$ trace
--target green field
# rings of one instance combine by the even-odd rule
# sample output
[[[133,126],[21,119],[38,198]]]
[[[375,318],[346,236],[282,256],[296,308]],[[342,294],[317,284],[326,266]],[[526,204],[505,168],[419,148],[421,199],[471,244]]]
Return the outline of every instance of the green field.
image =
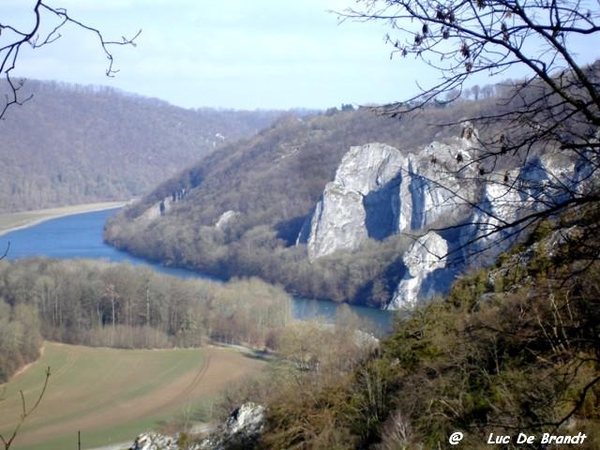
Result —
[[[45,377],[45,368],[50,366],[51,374],[47,391],[39,407],[23,426],[11,450],[77,450],[77,432],[81,431],[83,449],[133,440],[141,431],[157,428],[166,421],[191,410],[212,397],[229,383],[243,375],[260,371],[264,363],[231,350],[217,348],[162,350],[120,350],[46,343],[42,358],[5,385],[4,401],[0,402],[0,431],[6,438],[17,423],[21,410],[20,389],[24,394],[28,405],[32,405],[39,394]]]

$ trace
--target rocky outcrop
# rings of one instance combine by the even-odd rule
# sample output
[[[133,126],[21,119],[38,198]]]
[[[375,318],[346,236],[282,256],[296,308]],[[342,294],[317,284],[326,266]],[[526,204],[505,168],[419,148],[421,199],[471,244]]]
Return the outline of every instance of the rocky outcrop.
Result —
[[[479,166],[473,156],[477,151],[477,132],[467,125],[461,136],[444,142],[434,142],[417,153],[408,153],[380,143],[354,147],[344,156],[332,182],[328,183],[320,200],[308,218],[297,241],[307,243],[308,256],[311,261],[342,249],[355,250],[368,238],[380,240],[397,233],[411,233],[423,235],[403,257],[404,275],[388,307],[392,310],[412,303],[448,288],[458,266],[473,263],[474,257],[481,262],[489,262],[515,242],[521,230],[509,225],[526,214],[551,207],[582,187],[581,178],[585,176],[585,164],[579,165],[559,154],[549,154],[531,159],[526,165],[512,170],[488,173]],[[444,268],[445,262],[442,258],[449,250],[454,252],[452,270]],[[448,228],[460,224],[454,233],[437,234],[426,231],[436,228]]]
[[[503,172],[488,174],[483,182],[480,196],[467,219],[468,226],[461,232],[461,243],[465,253],[465,260],[484,259],[491,260],[514,244],[520,235],[523,226],[528,225],[527,220],[520,226],[512,227],[508,225],[529,214],[549,209],[565,200],[569,192],[576,192],[580,187],[578,171],[575,162],[559,154],[552,153],[534,158],[521,168]]]
[[[263,430],[265,421],[265,407],[254,403],[248,402],[231,412],[224,423],[218,427],[199,443],[186,444],[184,447],[180,446],[178,437],[164,435],[153,432],[144,433],[139,435],[129,450],[224,450],[230,448],[253,448],[258,441]]]
[[[322,198],[315,208],[310,221],[310,231],[307,244],[310,260],[330,254],[340,249],[355,249],[366,237],[382,238],[391,234],[397,229],[398,194],[402,168],[406,163],[405,156],[399,150],[384,144],[375,143],[353,148],[344,156],[333,181],[326,185]]]
[[[241,214],[237,212],[232,210],[228,210],[222,214],[221,215],[215,224],[215,227],[219,229],[223,229],[230,225],[230,224]]]
[[[447,286],[453,277],[453,273],[446,267],[446,256],[448,252],[448,245],[445,239],[435,232],[431,231],[416,240],[409,250],[402,257],[405,268],[404,275],[395,292],[391,302],[387,305],[387,309],[394,310],[414,306],[418,300],[428,298],[442,290],[442,285]]]
[[[177,438],[152,432],[148,432],[139,435],[129,449],[130,450],[181,450]],[[189,447],[185,450],[196,450],[197,447]]]
[[[513,187],[514,181],[518,175],[518,171],[511,171],[504,175],[496,174],[491,174],[482,186],[482,190],[476,207],[469,214],[469,225],[461,231],[460,240],[465,253],[465,258],[476,258],[486,253],[490,257],[496,256],[485,252],[495,245],[499,245],[493,253],[497,254],[506,249],[513,241],[513,233],[511,229],[500,230],[504,224],[514,221],[523,205],[521,192]]]
[[[453,139],[446,143],[434,142],[417,154],[409,156],[409,160],[407,189],[402,189],[400,193],[401,217],[399,231],[403,232],[424,229],[432,226],[441,220],[446,224],[455,223],[463,219],[469,209],[469,205],[477,198],[479,187],[475,181],[478,175],[478,166],[473,160],[472,153],[476,144],[472,133],[466,137]]]
[[[446,221],[459,219],[466,202],[474,200],[476,192],[472,180],[475,169],[469,162],[471,158],[470,151],[474,144],[474,138],[472,134],[467,137],[457,138],[448,143],[433,143],[418,154],[410,154],[384,144],[376,143],[353,147],[343,158],[333,181],[327,184],[321,199],[308,219],[309,224],[299,236],[299,242],[307,242],[309,259],[313,260],[341,249],[355,250],[366,238],[382,239],[396,233],[419,229],[429,226],[442,218]]]
[[[264,427],[265,417],[265,407],[252,402],[248,402],[239,407],[230,414],[223,425],[200,443],[199,449],[206,450],[223,450],[227,448],[253,448],[257,442]]]

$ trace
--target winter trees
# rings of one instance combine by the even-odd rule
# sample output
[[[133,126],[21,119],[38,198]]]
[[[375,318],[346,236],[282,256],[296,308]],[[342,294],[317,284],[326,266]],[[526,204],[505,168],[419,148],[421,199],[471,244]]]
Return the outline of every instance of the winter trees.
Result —
[[[600,4],[584,0],[480,0],[470,1],[405,0],[361,1],[364,9],[346,11],[345,17],[388,22],[391,30],[386,39],[402,57],[417,57],[441,74],[440,81],[413,98],[381,107],[384,114],[400,117],[427,106],[452,90],[461,90],[477,80],[476,74],[508,74],[517,68],[522,79],[505,83],[493,113],[457,119],[456,123],[470,121],[480,130],[477,157],[464,162],[463,167],[475,164],[479,169],[474,181],[485,186],[488,203],[495,199],[503,208],[489,207],[483,203],[475,204],[477,220],[464,225],[484,227],[484,233],[475,234],[474,240],[509,232],[513,235],[537,225],[526,249],[500,259],[494,272],[482,272],[456,283],[446,302],[433,303],[400,324],[402,328],[420,316],[430,321],[441,342],[449,343],[455,331],[443,332],[443,315],[435,316],[435,309],[456,312],[462,307],[467,321],[482,312],[480,324],[460,325],[472,342],[485,342],[473,333],[493,331],[487,349],[502,346],[491,354],[498,362],[477,369],[489,380],[499,377],[511,381],[495,393],[504,405],[520,403],[506,400],[510,397],[528,399],[519,408],[500,419],[492,418],[500,409],[488,408],[494,395],[487,395],[477,416],[486,417],[483,428],[497,425],[506,429],[559,429],[569,423],[598,419],[586,409],[600,383],[598,335],[587,331],[598,327],[598,278],[600,247],[597,240],[600,192],[598,173],[600,161],[600,61],[586,62],[578,57],[578,49],[600,43]],[[446,351],[454,360],[427,381],[445,381],[444,387],[454,386],[452,416],[465,397],[471,377],[461,370],[454,383],[445,380],[446,368],[456,366],[456,351]],[[418,333],[396,331],[397,348],[419,364],[425,364],[432,374],[429,357],[415,358],[414,348],[423,348],[424,323],[417,324]],[[531,376],[521,369],[511,374],[516,360],[523,361],[505,346],[515,337],[518,347],[540,360],[541,347],[549,352],[543,360],[548,365]],[[548,389],[539,406],[552,408],[537,414],[529,402],[535,389]],[[424,411],[413,403],[399,408],[398,412]],[[406,386],[419,386],[422,380],[402,379]],[[414,335],[416,346],[407,351],[402,348]],[[498,267],[503,267],[510,276],[501,281]],[[461,320],[459,315],[447,322],[453,326]],[[585,374],[581,382],[573,382],[579,374]],[[555,336],[547,332],[551,328],[559,330]],[[428,405],[441,401],[438,394]],[[418,413],[411,424],[423,419]],[[524,339],[518,335],[533,332]],[[547,369],[542,379],[535,378]],[[470,350],[469,358],[479,352]],[[508,365],[501,369],[502,358]],[[534,345],[531,335],[538,335]],[[432,437],[430,429],[423,436]],[[409,366],[400,360],[399,367]],[[509,316],[518,311],[519,318]]]
[[[86,24],[69,15],[65,8],[52,7],[42,0],[35,0],[31,9],[32,22],[27,28],[0,19],[0,77],[4,79],[0,91],[3,97],[0,101],[0,120],[4,117],[8,109],[14,105],[19,105],[29,100],[31,96],[22,97],[19,92],[25,80],[14,80],[13,72],[17,66],[19,55],[23,46],[28,45],[35,49],[51,44],[61,37],[61,31],[69,23],[96,35],[108,61],[106,76],[113,76],[118,70],[114,68],[114,61],[109,47],[116,45],[133,45],[141,30],[131,38],[123,38],[119,41],[112,41],[105,39],[101,31]],[[14,306],[11,316],[12,321],[0,323],[0,335],[3,330],[5,335],[1,341],[5,344],[10,340],[16,343],[9,350],[8,355],[18,356],[16,365],[23,364],[23,357],[28,361],[38,356],[41,338],[39,331],[39,319],[34,306],[22,304]],[[27,407],[24,393],[21,391],[22,408],[18,425],[6,436],[0,435],[0,442],[6,450],[10,448],[24,422],[37,408],[44,396],[50,375],[50,370],[48,366],[42,389],[33,406]],[[8,374],[0,370],[0,379],[7,379],[14,368],[8,364]],[[10,241],[0,256],[0,261],[6,257],[10,248]],[[4,309],[11,308],[1,299],[0,304]],[[4,370],[7,362],[2,360],[0,365]]]
[[[123,37],[118,41],[106,39],[101,31],[78,20],[70,15],[65,8],[51,6],[42,0],[36,0],[31,6],[31,24],[27,27],[0,21],[0,77],[4,78],[3,98],[0,104],[0,118],[4,117],[7,109],[13,105],[20,105],[31,97],[23,98],[19,93],[24,81],[13,79],[13,72],[17,66],[19,55],[23,47],[30,46],[35,49],[51,44],[61,37],[61,33],[67,25],[73,25],[85,30],[97,36],[98,42],[108,61],[105,75],[112,77],[119,70],[115,68],[111,47],[118,45],[135,45],[135,41],[141,32],[141,29],[132,37]]]
[[[457,122],[471,121],[479,130],[479,155],[463,165],[477,164],[482,179],[506,165],[509,159],[511,168],[529,169],[489,180],[504,198],[509,193],[519,200],[519,212],[507,219],[491,210],[485,211],[493,223],[486,219],[484,236],[507,230],[516,233],[546,217],[583,204],[596,204],[600,198],[597,185],[594,181],[600,162],[600,145],[598,131],[600,124],[600,60],[589,65],[578,57],[578,50],[600,40],[600,8],[597,2],[582,0],[488,0],[466,1],[410,0],[373,1],[363,0],[358,3],[362,8],[348,10],[341,14],[343,18],[386,22],[390,29],[386,37],[395,54],[420,59],[441,75],[438,83],[424,88],[418,96],[381,107],[382,113],[399,117],[435,102],[451,91],[468,89],[467,84],[478,82],[476,76],[505,74],[514,76],[513,68],[523,79],[506,83],[505,94],[497,103],[495,112],[489,115],[459,118]],[[566,156],[574,168],[568,175],[558,170],[548,172],[539,157],[544,154]],[[531,172],[547,171],[541,178]]]
[[[582,45],[582,37],[591,44],[600,32],[600,9],[596,3],[583,0],[566,0],[561,1],[529,0],[518,2],[511,0],[488,0],[443,2],[435,0],[413,0],[371,1],[363,0],[364,10],[347,10],[343,15],[348,18],[387,21],[392,30],[387,36],[387,42],[403,57],[414,56],[441,73],[443,79],[434,86],[427,88],[419,96],[402,103],[388,105],[389,113],[400,113],[406,110],[406,104],[422,104],[430,102],[440,93],[457,88],[462,89],[465,83],[478,73],[497,75],[515,66],[521,66],[527,69],[528,76],[518,88],[518,92],[540,81],[546,86],[545,93],[558,95],[557,104],[531,104],[532,109],[561,106],[595,126],[600,124],[600,96],[598,90],[598,77],[594,70],[578,61],[576,47]],[[547,134],[556,137],[551,129],[545,129]]]

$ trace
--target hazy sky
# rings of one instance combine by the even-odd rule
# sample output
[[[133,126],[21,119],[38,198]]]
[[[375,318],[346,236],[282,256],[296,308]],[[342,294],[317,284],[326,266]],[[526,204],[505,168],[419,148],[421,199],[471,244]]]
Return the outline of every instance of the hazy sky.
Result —
[[[105,38],[117,40],[143,30],[135,47],[113,48],[119,73],[113,78],[105,78],[106,59],[94,35],[71,26],[63,28],[61,39],[49,46],[35,50],[24,49],[15,72],[18,76],[59,80],[83,84],[102,84],[165,100],[184,107],[212,106],[243,109],[304,107],[323,108],[348,103],[357,105],[402,100],[417,92],[417,81],[425,84],[437,75],[412,59],[390,58],[391,48],[384,43],[385,24],[345,22],[339,25],[337,15],[327,10],[341,10],[356,3],[352,0],[48,0],[49,5],[66,8],[71,16],[103,31]],[[32,0],[2,0],[1,12],[3,23],[19,24],[25,29],[33,23]]]

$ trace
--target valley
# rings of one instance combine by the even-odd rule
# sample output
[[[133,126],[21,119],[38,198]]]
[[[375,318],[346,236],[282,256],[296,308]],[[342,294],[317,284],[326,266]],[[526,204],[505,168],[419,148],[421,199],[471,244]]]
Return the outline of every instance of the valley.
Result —
[[[571,416],[587,434],[597,420],[597,408],[586,394],[596,388],[597,250],[590,238],[597,224],[595,155],[565,157],[554,145],[490,162],[480,142],[492,140],[500,128],[477,129],[468,123],[446,128],[426,124],[473,110],[491,111],[499,99],[491,96],[478,102],[462,101],[453,106],[426,109],[422,116],[399,124],[362,108],[301,117],[289,115],[253,136],[225,144],[111,216],[109,210],[74,215],[1,236],[14,242],[6,259],[0,263],[0,334],[11,338],[0,340],[0,374],[5,380],[26,363],[32,364],[8,383],[11,389],[47,360],[57,367],[51,386],[60,397],[43,398],[51,409],[29,418],[14,449],[56,449],[71,445],[74,428],[81,432],[86,446],[124,442],[148,428],[174,434],[186,427],[191,416],[218,419],[249,401],[268,406],[260,445],[276,449],[293,447],[293,442],[317,442],[314,448],[359,448],[368,445],[422,442],[432,446],[445,440],[459,422],[470,424],[468,442],[474,445],[503,419],[508,427],[549,432],[536,418],[546,416],[556,424]],[[375,309],[403,309],[381,343],[359,332],[365,325],[347,304]],[[336,302],[334,323],[296,321],[293,293]],[[253,359],[249,365],[217,355],[209,344],[217,342],[265,349],[278,356],[272,367]],[[9,215],[15,221],[41,220],[70,210],[53,210]],[[182,279],[164,276],[142,266],[150,260],[164,272],[181,270]],[[552,398],[555,406],[521,397],[531,391],[538,398]],[[407,419],[416,427],[400,437],[397,429]],[[80,242],[96,260],[78,260]],[[196,278],[198,272],[220,277],[220,281]],[[565,214],[559,210],[561,203],[577,205]],[[44,355],[36,354],[42,338],[47,340]],[[59,402],[65,404],[65,415],[53,412]],[[97,259],[112,258],[129,263],[112,264]],[[15,404],[5,401],[8,412],[14,418]],[[463,252],[452,261],[444,253]],[[241,373],[258,376],[240,382]],[[35,394],[32,385],[25,385],[24,392]],[[84,387],[70,377],[89,381]],[[218,405],[218,414],[205,413]]]
[[[464,449],[485,450],[491,438],[513,450],[511,436],[561,444],[586,435],[579,450],[600,449],[600,61],[594,49],[600,32],[600,7],[592,2],[565,0],[551,2],[366,0],[336,2],[338,26],[380,27],[390,60],[404,59],[396,72],[382,66],[364,32],[337,37],[308,2],[292,2],[279,11],[270,10],[279,2],[236,2],[232,11],[186,2],[144,4],[103,2],[72,12],[36,0],[27,11],[34,28],[9,16],[0,23],[4,106],[0,114],[0,285],[0,442],[6,450],[54,450],[74,448],[80,432],[84,449],[111,446],[161,437],[163,444],[144,446],[143,450],[367,450],[431,450],[459,444]],[[107,87],[17,79],[18,67],[33,67],[24,47],[60,49],[59,37],[71,27],[100,39],[95,46],[108,60],[107,76],[114,76],[113,58],[148,35],[136,59],[135,92],[168,92],[191,108]],[[144,22],[145,30],[113,42],[87,22],[105,16],[113,27],[130,17]],[[249,111],[199,107],[209,98],[257,108]],[[297,99],[286,111],[259,108],[288,103]],[[47,73],[57,74],[63,63],[45,65]],[[72,59],[62,48],[50,61]],[[195,437],[195,425],[209,433]],[[359,67],[347,64],[360,54]],[[375,328],[363,318],[376,317]]]
[[[152,187],[217,149],[224,142],[254,134],[281,115],[283,111],[240,111],[205,108],[193,109],[180,108],[159,100],[134,95],[110,88],[29,79],[20,92],[25,97],[31,97],[26,108],[16,108],[0,122],[0,133],[3,137],[0,152],[0,213],[25,211],[54,207],[106,201],[119,201],[146,194]]]

